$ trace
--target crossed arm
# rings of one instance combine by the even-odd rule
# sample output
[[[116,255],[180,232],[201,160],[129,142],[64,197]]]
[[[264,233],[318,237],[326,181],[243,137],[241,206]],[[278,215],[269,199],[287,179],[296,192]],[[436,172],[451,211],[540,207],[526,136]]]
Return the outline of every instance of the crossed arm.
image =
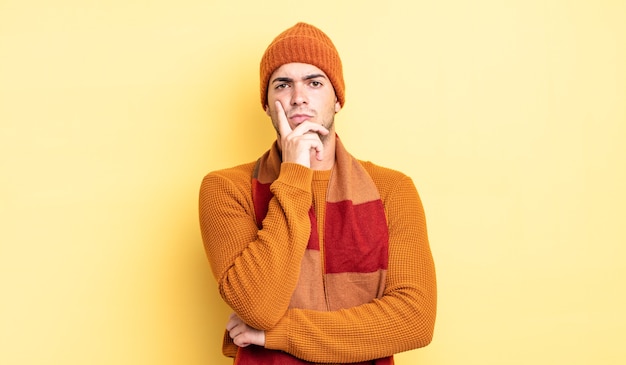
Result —
[[[434,266],[428,242],[422,204],[411,180],[406,177],[392,176],[379,185],[389,225],[389,261],[385,292],[382,297],[366,304],[343,310],[326,312],[289,308],[289,301],[298,279],[300,263],[310,232],[308,215],[311,198],[309,169],[296,164],[283,164],[281,174],[271,187],[274,194],[261,230],[257,228],[251,203],[242,177],[227,175],[207,175],[201,193],[201,216],[205,246],[222,296],[235,312],[226,326],[236,345],[243,346],[252,343],[284,351],[308,361],[329,362],[355,362],[388,356],[395,353],[427,345],[432,339],[436,309],[436,286]]]

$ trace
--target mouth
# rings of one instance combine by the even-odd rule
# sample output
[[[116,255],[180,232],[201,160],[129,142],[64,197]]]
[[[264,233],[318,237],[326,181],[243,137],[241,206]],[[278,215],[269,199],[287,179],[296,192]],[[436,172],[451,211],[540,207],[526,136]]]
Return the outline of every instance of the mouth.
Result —
[[[307,114],[293,114],[295,115],[291,115],[288,119],[296,124],[299,124],[312,118],[312,116]]]

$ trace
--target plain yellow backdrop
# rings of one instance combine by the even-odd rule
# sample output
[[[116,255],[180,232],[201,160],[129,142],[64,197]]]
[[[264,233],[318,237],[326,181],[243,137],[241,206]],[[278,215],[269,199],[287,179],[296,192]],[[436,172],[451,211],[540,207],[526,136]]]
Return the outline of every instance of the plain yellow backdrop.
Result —
[[[337,130],[354,155],[404,172],[413,178],[424,202],[439,281],[439,309],[434,341],[426,348],[397,355],[397,364],[622,364],[626,362],[626,221],[626,1],[487,1],[263,1],[32,1],[0,0],[0,364],[230,364],[220,353],[222,332],[229,310],[220,300],[202,248],[197,217],[197,194],[201,178],[209,171],[256,159],[269,146],[274,135],[259,103],[258,62],[267,44],[281,31],[301,20],[315,24],[331,36],[343,58],[347,88],[345,108],[337,115]]]

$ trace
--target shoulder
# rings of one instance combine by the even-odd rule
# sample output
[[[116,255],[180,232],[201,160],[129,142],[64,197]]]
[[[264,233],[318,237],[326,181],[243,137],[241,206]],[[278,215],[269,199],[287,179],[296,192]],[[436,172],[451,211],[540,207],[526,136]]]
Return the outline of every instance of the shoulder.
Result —
[[[222,178],[235,181],[239,181],[243,180],[250,181],[251,179],[253,169],[257,161],[253,161],[247,163],[223,169],[212,171],[205,176],[205,180],[208,177],[215,177]]]
[[[383,203],[389,224],[393,223],[397,227],[401,226],[400,222],[406,221],[417,222],[419,227],[425,224],[424,210],[419,193],[411,177],[399,171],[392,169],[380,166],[370,162],[359,161],[364,168],[369,174],[378,190],[381,200]]]
[[[383,199],[393,194],[399,190],[411,189],[415,189],[412,178],[400,171],[378,165],[372,162],[359,160],[361,165],[368,173],[377,187]]]
[[[247,163],[228,168],[212,171],[205,175],[202,182],[201,192],[209,190],[213,191],[217,190],[232,189],[244,191],[249,191],[251,184],[252,174],[256,161]]]
[[[368,161],[363,161],[359,160],[359,162],[364,169],[366,170],[377,186],[382,185],[384,186],[389,184],[393,185],[394,182],[398,182],[404,180],[410,180],[410,177],[400,171],[378,165],[372,162]]]

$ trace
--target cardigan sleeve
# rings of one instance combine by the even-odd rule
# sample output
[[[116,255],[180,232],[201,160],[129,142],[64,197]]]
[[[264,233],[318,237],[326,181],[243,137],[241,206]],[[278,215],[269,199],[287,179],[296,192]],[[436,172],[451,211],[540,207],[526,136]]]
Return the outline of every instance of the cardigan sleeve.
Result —
[[[281,350],[308,361],[317,362],[356,362],[376,359],[428,345],[432,339],[436,313],[436,280],[434,263],[428,241],[424,211],[417,191],[411,179],[405,176],[400,179],[387,179],[388,184],[394,184],[383,198],[389,229],[389,260],[385,291],[382,297],[371,302],[351,308],[328,312],[299,309],[289,309],[274,328],[266,331],[266,348]]]
[[[247,324],[259,329],[273,328],[284,315],[289,305],[292,293],[298,281],[301,260],[307,245],[310,233],[310,223],[308,213],[312,197],[311,188],[312,171],[296,164],[282,164],[280,174],[270,187],[273,194],[262,229],[257,227],[250,191],[251,168],[236,168],[209,173],[202,181],[199,196],[199,214],[201,230],[205,250],[222,298]]]

